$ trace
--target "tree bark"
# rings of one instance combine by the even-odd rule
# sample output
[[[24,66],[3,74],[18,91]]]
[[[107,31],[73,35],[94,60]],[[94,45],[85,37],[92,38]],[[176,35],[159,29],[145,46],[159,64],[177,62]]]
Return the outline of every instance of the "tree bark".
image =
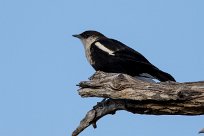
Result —
[[[96,97],[109,98],[99,103],[90,110],[77,128],[72,134],[72,136],[76,136],[81,132],[87,127],[92,124],[95,129],[96,127],[96,123],[99,119],[108,114],[114,114],[118,110],[125,110],[132,113],[142,114],[159,115],[204,115],[204,81],[194,82],[179,83],[175,82],[167,82],[151,83],[139,80],[130,76],[125,74],[115,73],[106,73],[98,71],[90,78],[90,81],[84,81],[79,83],[80,90],[78,90],[79,94],[83,97]],[[204,133],[201,130],[200,133]]]

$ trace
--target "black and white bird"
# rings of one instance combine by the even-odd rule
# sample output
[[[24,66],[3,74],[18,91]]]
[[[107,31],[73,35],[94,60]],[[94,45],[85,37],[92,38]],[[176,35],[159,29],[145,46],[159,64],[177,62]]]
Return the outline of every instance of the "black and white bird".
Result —
[[[162,71],[149,62],[143,55],[122,43],[121,42],[114,39],[111,39],[107,37],[99,32],[95,31],[86,31],[82,33],[74,35],[72,36],[79,38],[82,42],[84,46],[86,57],[87,58],[89,62],[96,71],[101,71],[115,73],[122,73],[130,75],[134,77],[136,76],[138,77],[142,77],[152,79],[156,79],[163,82],[164,81],[175,81],[175,80],[171,75],[167,73]]]

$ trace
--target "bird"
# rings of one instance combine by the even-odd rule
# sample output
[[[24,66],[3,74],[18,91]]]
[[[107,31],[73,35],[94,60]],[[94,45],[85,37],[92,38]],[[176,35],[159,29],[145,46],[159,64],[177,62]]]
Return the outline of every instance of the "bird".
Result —
[[[147,78],[153,80],[158,80],[162,82],[168,81],[172,81],[176,82],[176,80],[169,74],[161,70],[149,62],[142,54],[131,48],[119,41],[111,38],[106,37],[105,35],[97,31],[93,30],[88,30],[78,34],[71,35],[77,38],[80,39],[84,47],[86,57],[88,61],[91,65],[96,71],[101,71],[109,73],[120,73],[129,75],[133,77],[140,77]]]

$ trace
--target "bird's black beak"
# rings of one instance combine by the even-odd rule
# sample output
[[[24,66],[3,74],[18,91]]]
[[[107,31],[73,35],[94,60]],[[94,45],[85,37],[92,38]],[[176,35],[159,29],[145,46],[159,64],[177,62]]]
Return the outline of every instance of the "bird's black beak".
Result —
[[[81,39],[82,38],[80,34],[75,34],[71,36]]]

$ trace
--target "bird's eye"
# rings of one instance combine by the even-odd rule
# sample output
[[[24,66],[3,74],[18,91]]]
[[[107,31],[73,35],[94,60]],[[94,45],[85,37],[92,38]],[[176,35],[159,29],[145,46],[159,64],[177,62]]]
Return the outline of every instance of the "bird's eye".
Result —
[[[82,35],[85,37],[83,38],[87,38],[91,35],[87,34]]]
[[[86,34],[87,39],[90,35],[88,34]]]
[[[92,35],[91,34],[87,32],[84,32],[80,35],[84,38],[88,38]]]

